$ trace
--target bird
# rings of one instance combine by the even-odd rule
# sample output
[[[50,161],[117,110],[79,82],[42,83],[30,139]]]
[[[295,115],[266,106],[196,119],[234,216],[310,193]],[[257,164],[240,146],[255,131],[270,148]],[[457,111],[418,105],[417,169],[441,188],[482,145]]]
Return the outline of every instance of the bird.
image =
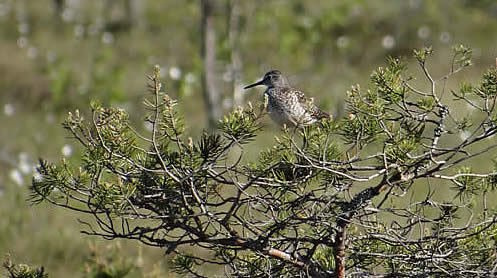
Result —
[[[290,126],[300,128],[313,124],[329,117],[329,114],[323,111],[314,104],[314,98],[307,98],[304,93],[300,90],[290,86],[285,77],[279,70],[270,70],[264,75],[263,79],[255,83],[245,86],[244,89],[248,89],[256,86],[265,85],[267,88],[263,94],[267,97],[267,111],[271,119],[280,126]]]

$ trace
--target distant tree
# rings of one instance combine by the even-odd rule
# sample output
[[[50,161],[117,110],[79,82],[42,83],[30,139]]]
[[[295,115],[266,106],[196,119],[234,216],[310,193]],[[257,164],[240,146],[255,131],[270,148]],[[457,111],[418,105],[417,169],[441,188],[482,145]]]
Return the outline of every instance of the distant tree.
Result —
[[[208,123],[211,128],[215,127],[217,119],[220,117],[222,112],[221,107],[221,97],[219,87],[216,80],[217,76],[216,72],[216,40],[215,17],[214,11],[216,4],[216,0],[201,0],[201,32],[202,38],[201,57],[203,58],[202,85],[203,95],[207,113]]]
[[[124,4],[126,13],[127,19],[132,27],[137,26],[143,26],[145,22],[144,11],[145,1],[139,0],[126,0]]]
[[[231,71],[233,98],[233,105],[235,108],[242,105],[243,97],[242,80],[241,82],[242,74],[242,61],[239,44],[241,9],[239,0],[229,0],[229,25],[229,37],[230,47]]]
[[[86,227],[84,233],[110,239],[133,239],[176,255],[173,261],[175,271],[190,276],[206,277],[198,266],[210,264],[225,266],[226,276],[242,277],[487,277],[495,274],[497,257],[497,216],[493,202],[488,202],[495,194],[497,178],[490,162],[497,144],[494,137],[496,130],[497,69],[493,68],[484,73],[479,85],[461,84],[460,89],[449,93],[446,84],[450,77],[471,64],[469,48],[455,47],[449,73],[435,78],[427,67],[427,59],[433,53],[429,47],[415,52],[414,56],[427,82],[423,83],[408,76],[405,63],[398,59],[388,59],[387,65],[372,72],[370,89],[364,90],[355,85],[347,94],[348,116],[344,119],[330,119],[301,130],[285,128],[272,147],[260,153],[258,161],[245,162],[245,154],[253,150],[248,146],[262,130],[261,119],[264,115],[264,104],[236,110],[219,121],[219,132],[205,133],[196,141],[186,136],[176,102],[162,91],[158,66],[151,78],[152,97],[145,102],[151,112],[145,119],[153,127],[149,135],[139,134],[131,127],[126,110],[118,108],[105,108],[94,102],[88,120],[77,111],[69,114],[64,126],[84,149],[80,164],[75,167],[65,160],[57,164],[41,161],[32,185],[32,202],[46,202],[92,216],[95,223],[81,221]],[[485,159],[486,165],[470,165],[473,159]],[[459,108],[470,106],[472,111],[466,115]],[[194,252],[189,246],[194,246],[208,252]],[[304,135],[307,144],[300,144]]]
[[[53,2],[56,14],[59,18],[63,15],[62,14],[64,7],[65,1],[63,0],[53,0]]]
[[[137,25],[142,22],[142,14],[141,16],[144,1],[128,0],[104,0],[101,6],[104,17],[104,30],[111,32],[126,32],[130,30]],[[115,9],[120,9],[123,11],[121,16],[118,18],[113,18],[112,15]]]

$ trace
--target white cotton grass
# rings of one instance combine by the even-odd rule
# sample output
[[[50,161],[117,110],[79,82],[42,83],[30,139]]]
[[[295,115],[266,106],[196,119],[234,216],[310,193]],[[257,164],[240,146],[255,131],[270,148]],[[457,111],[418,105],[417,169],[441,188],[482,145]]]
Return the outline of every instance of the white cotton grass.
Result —
[[[20,186],[24,185],[25,180],[25,176],[26,177],[32,176],[35,172],[39,175],[36,171],[36,166],[32,163],[28,154],[24,152],[20,152],[22,153],[19,153],[18,158],[17,167],[12,169],[9,173],[10,178],[16,185]]]
[[[182,74],[181,70],[177,67],[176,66],[172,66],[169,70],[169,74],[170,78],[174,80],[178,80],[180,79]]]
[[[69,23],[73,21],[75,17],[75,12],[74,10],[70,8],[66,8],[62,13],[62,20],[67,23]]]
[[[67,144],[62,147],[61,152],[64,157],[68,157],[72,155],[73,150],[72,146],[68,144]]]
[[[29,161],[29,157],[27,153],[23,152],[22,151],[19,155],[18,169],[19,169],[21,173],[25,175],[33,173],[32,172],[33,167],[32,165]]]
[[[336,42],[338,48],[343,49],[347,48],[348,47],[350,43],[350,39],[346,36],[339,36]]]
[[[23,35],[28,33],[29,31],[29,24],[27,22],[23,22],[18,25],[18,32]]]
[[[191,84],[195,82],[196,80],[195,74],[191,72],[189,72],[185,74],[185,82]]]
[[[23,175],[19,169],[13,169],[9,172],[9,176],[10,178],[16,185],[21,186],[24,184],[24,179]]]
[[[13,115],[15,111],[15,110],[14,106],[10,103],[8,103],[4,105],[4,114],[9,117]]]
[[[382,40],[382,44],[383,48],[387,49],[391,49],[395,47],[396,43],[396,42],[395,38],[391,35],[385,35]]]
[[[431,30],[429,26],[425,25],[422,26],[417,29],[417,34],[420,39],[425,40],[429,38],[431,34]]]

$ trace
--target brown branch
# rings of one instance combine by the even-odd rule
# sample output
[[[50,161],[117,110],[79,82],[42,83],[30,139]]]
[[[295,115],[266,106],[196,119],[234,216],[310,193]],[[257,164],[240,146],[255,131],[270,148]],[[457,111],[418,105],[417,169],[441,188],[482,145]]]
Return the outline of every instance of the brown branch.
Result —
[[[334,277],[337,278],[344,278],[345,276],[345,246],[346,236],[347,224],[345,224],[341,227],[339,226],[337,234],[335,235],[334,254],[335,264],[335,268]]]
[[[352,200],[343,205],[342,204],[343,215],[337,223],[337,232],[334,237],[334,253],[335,265],[334,278],[345,278],[345,253],[347,236],[346,232],[352,218],[357,214],[358,210],[364,206],[375,197],[379,195],[383,191],[389,188],[397,182],[393,181],[389,181],[386,176],[377,186],[367,188],[358,193]]]
[[[271,247],[267,248],[260,246],[240,237],[237,231],[233,230],[233,228],[226,223],[222,225],[228,230],[228,231],[233,238],[234,242],[238,245],[253,250],[261,252],[264,254],[280,260],[291,264],[296,267],[301,268],[307,267],[305,263],[295,258],[293,258],[291,254],[285,252],[275,248]]]

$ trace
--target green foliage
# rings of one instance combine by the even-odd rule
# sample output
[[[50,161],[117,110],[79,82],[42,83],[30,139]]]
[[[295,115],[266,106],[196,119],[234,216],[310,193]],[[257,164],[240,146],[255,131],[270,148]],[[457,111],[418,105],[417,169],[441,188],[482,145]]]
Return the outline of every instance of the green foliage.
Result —
[[[321,247],[314,253],[314,258],[320,265],[321,266],[327,270],[332,271],[333,271],[335,267],[334,262],[334,256],[333,249],[331,248],[325,247]]]
[[[463,238],[457,241],[458,253],[463,254],[470,255],[471,263],[475,265],[483,264],[489,260],[496,258],[497,239],[495,235],[497,234],[497,225],[489,225],[485,226],[477,226],[467,232],[474,234],[476,236]]]
[[[464,83],[464,82],[460,84],[459,92],[452,91],[452,94],[458,99],[471,98],[469,97],[476,96],[481,99],[485,99],[488,97],[492,97],[497,95],[497,72],[496,68],[492,68],[483,74],[481,83],[477,87],[470,84]],[[471,101],[470,104],[475,105]]]
[[[482,83],[481,82],[478,92],[482,97],[490,96],[488,97],[494,96],[494,98],[497,94],[497,68],[492,68],[494,69],[491,69],[485,73],[484,72]]]
[[[396,103],[400,101],[404,98],[406,93],[408,89],[404,86],[401,74],[405,71],[407,65],[399,59],[389,57],[387,60],[387,68],[380,68],[374,72],[371,76],[372,82],[374,86],[373,88],[382,100],[386,101],[390,104]],[[370,100],[373,101],[372,97],[371,95]]]
[[[194,261],[192,257],[187,255],[179,254],[177,254],[173,259],[171,263],[172,263],[174,271],[177,273],[182,274],[187,274],[191,272],[194,266]]]
[[[419,137],[414,136],[410,136],[402,137],[398,136],[401,138],[396,138],[392,140],[392,142],[386,145],[385,152],[386,160],[391,163],[396,163],[394,164],[402,165],[409,164],[411,158],[409,156],[419,148]]]
[[[408,96],[407,94],[410,90],[406,84],[407,79],[403,77],[403,73],[406,71],[407,67],[406,63],[399,59],[391,58],[387,58],[387,68],[379,67],[371,76],[372,87],[364,94],[359,86],[352,87],[351,91],[347,92],[347,98],[348,108],[350,112],[348,120],[345,123],[343,136],[347,143],[357,142],[362,146],[378,139],[380,135],[390,135],[385,133],[385,128],[394,134],[402,131],[395,128],[395,122],[390,118],[399,116],[399,107],[398,103],[402,101],[405,103]],[[430,102],[426,100],[418,105],[425,109]],[[415,54],[418,56],[422,54]]]
[[[222,138],[219,134],[210,134],[204,133],[201,138],[199,142],[195,146],[195,152],[202,158],[202,162],[215,162],[215,160],[220,158],[223,153],[224,146],[224,142]]]
[[[460,96],[456,93],[453,91],[453,95],[460,99],[470,96],[472,94],[473,94],[474,89],[472,85],[467,83],[464,83],[464,82],[460,84],[460,90],[459,88],[460,94]]]
[[[183,133],[184,129],[183,119],[177,106],[177,101],[172,99],[166,94],[159,94],[163,99],[164,108],[160,114],[160,121],[156,120],[151,120],[155,115],[149,115],[146,119],[152,123],[154,122],[160,122],[160,125],[155,127],[160,134],[166,136],[172,140],[178,140]],[[151,107],[146,101],[146,105],[152,109],[153,109],[153,104]]]
[[[239,107],[238,109],[226,116],[219,123],[219,129],[224,132],[226,137],[229,139],[234,139],[241,144],[247,143],[254,139],[257,133],[261,128],[259,120],[263,114],[261,113],[257,114],[252,105],[250,103],[249,106],[246,108]],[[265,108],[262,104],[260,107],[260,111]]]
[[[454,188],[457,192],[458,197],[463,198],[461,199],[466,199],[480,193],[482,188],[484,185],[484,179],[480,177],[472,175],[473,171],[470,167],[462,167],[458,172],[458,176],[455,180],[455,188]]]
[[[432,47],[423,47],[422,49],[413,51],[414,55],[414,57],[418,62],[419,63],[423,65],[425,64],[427,58],[433,54],[433,50]]]
[[[463,45],[458,45],[453,47],[454,56],[453,61],[454,64],[460,67],[466,67],[472,65],[471,59],[472,57],[472,49],[469,48]]]
[[[385,103],[374,93],[370,90],[368,90],[366,96],[363,97],[359,86],[354,86],[351,91],[347,92],[347,98],[346,100],[349,106],[350,112],[348,119],[345,120],[342,136],[344,137],[345,142],[349,144],[355,142],[362,144],[368,144],[375,140],[382,133],[379,120],[383,117],[385,112],[384,109]]]
[[[9,259],[11,258],[7,258],[4,262],[3,265],[4,267],[7,271],[9,275],[9,278],[48,278],[48,274],[45,271],[43,267],[33,269],[27,265],[23,264],[15,264]]]
[[[435,106],[435,102],[433,98],[431,97],[423,97],[419,99],[418,98],[417,104],[419,108],[424,110],[428,112],[433,110]]]
[[[103,148],[107,148],[112,151],[121,153],[127,156],[132,156],[136,139],[129,128],[129,116],[127,112],[120,108],[101,108],[92,111],[95,124],[94,136],[96,136],[108,144]],[[82,120],[78,117],[72,118],[72,115],[70,114],[65,124],[69,129],[75,128]]]

